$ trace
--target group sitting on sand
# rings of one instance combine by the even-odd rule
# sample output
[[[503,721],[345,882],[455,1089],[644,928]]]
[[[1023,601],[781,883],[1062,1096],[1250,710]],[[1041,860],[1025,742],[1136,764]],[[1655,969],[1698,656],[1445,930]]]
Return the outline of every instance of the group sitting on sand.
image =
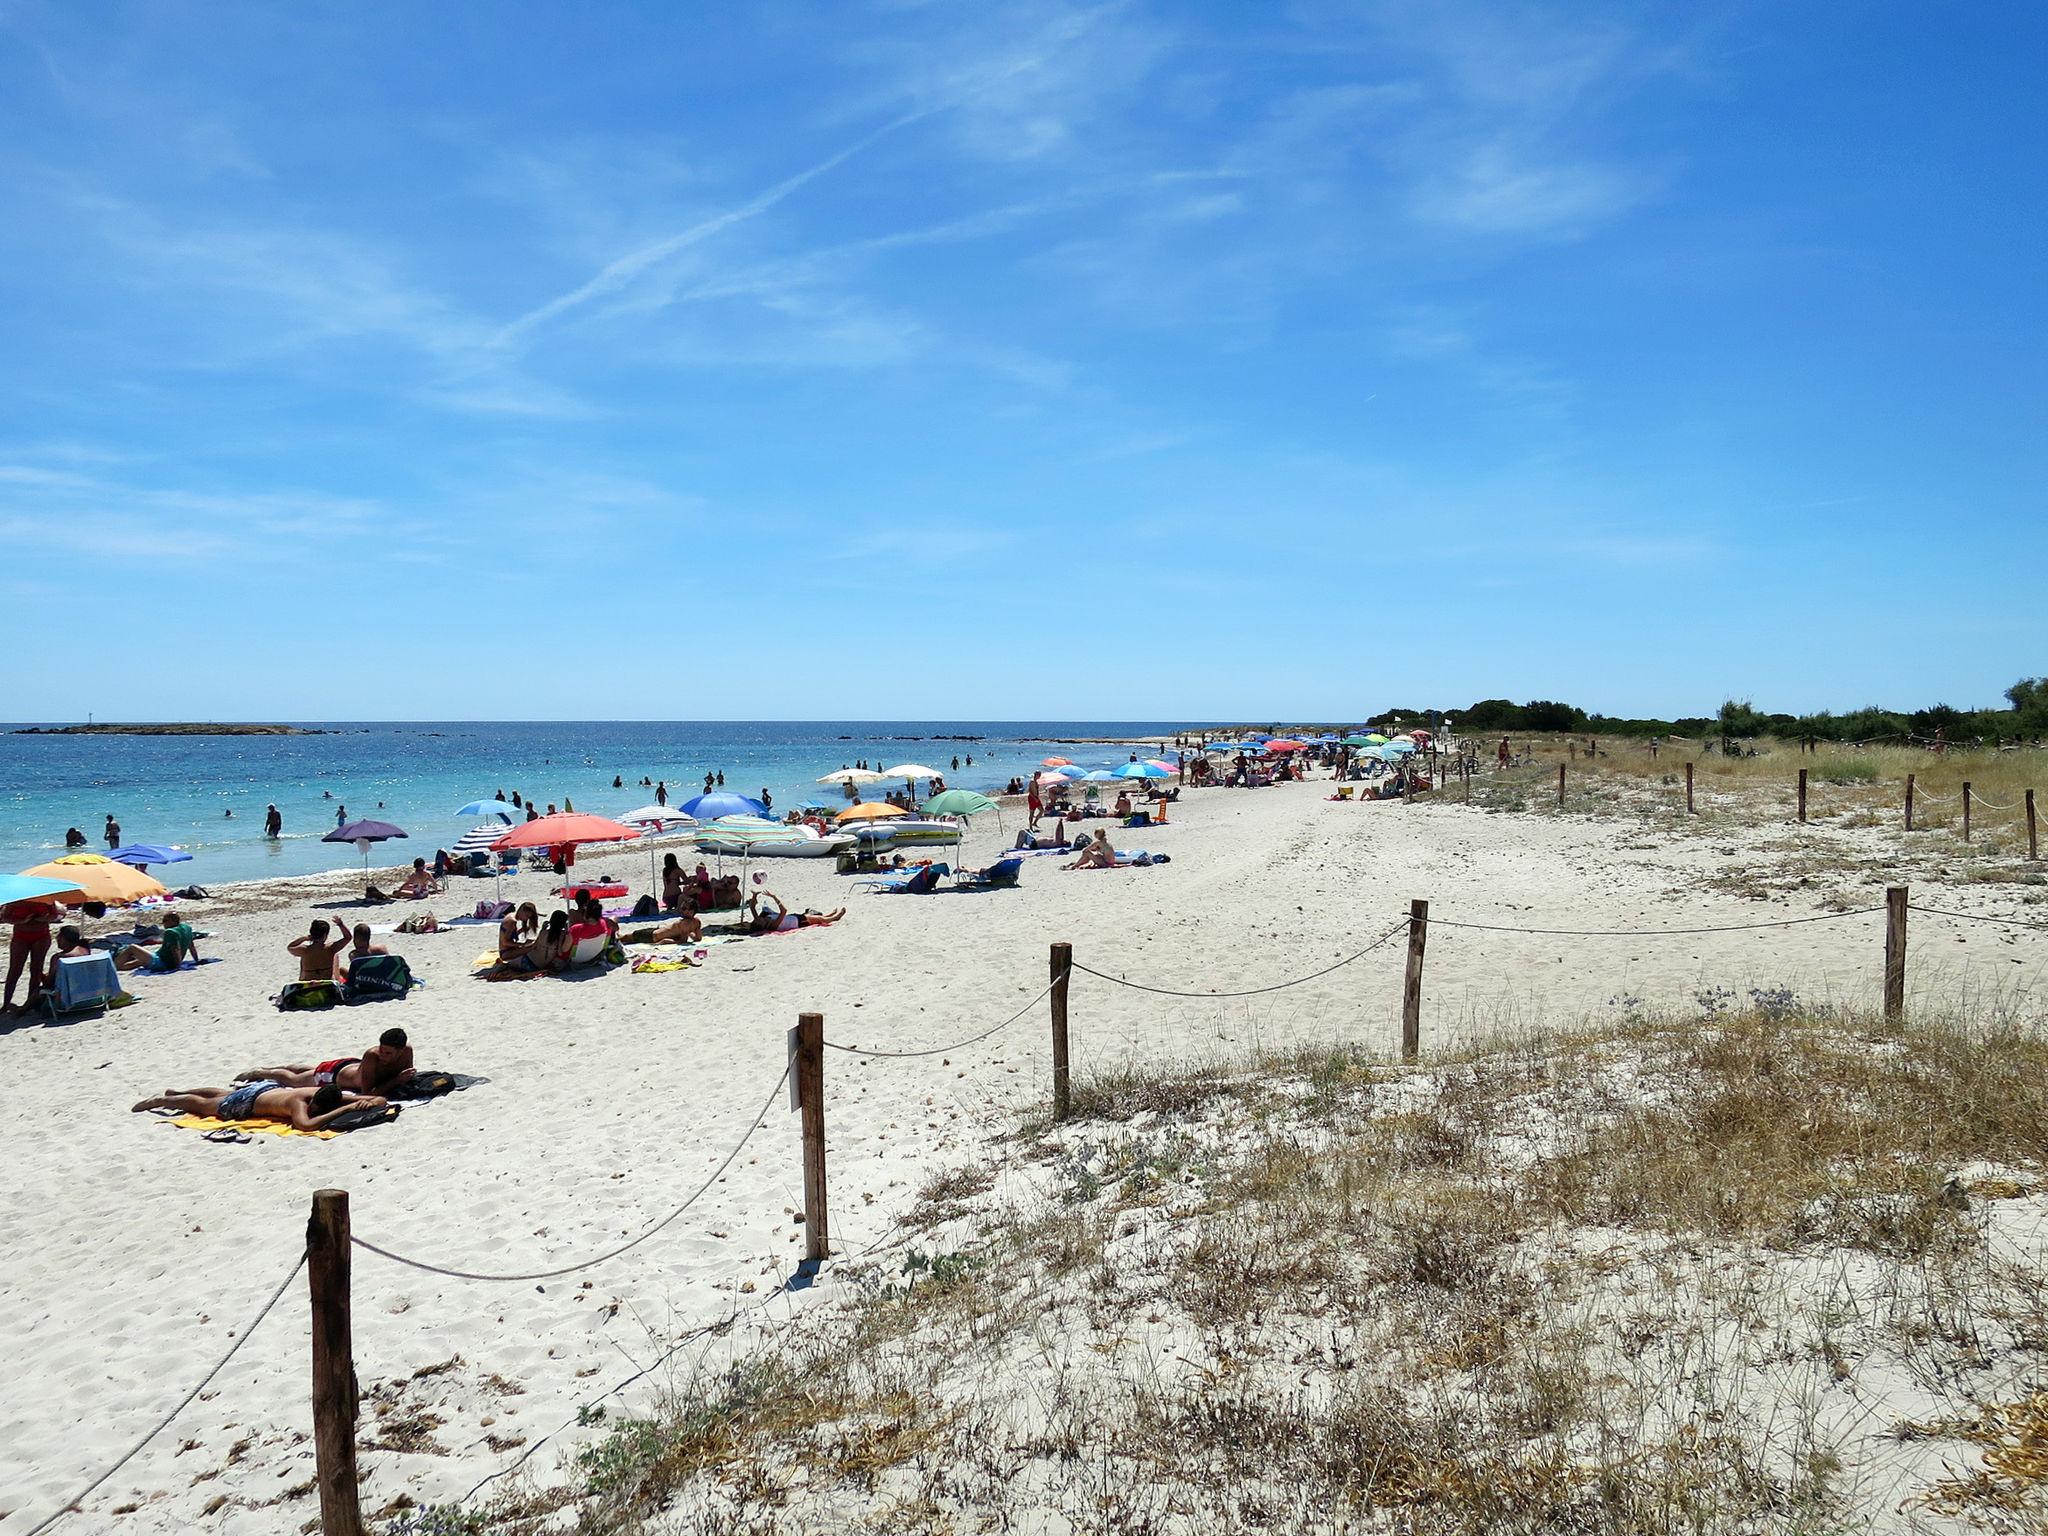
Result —
[[[133,1105],[133,1112],[160,1110],[227,1121],[272,1120],[300,1130],[320,1130],[352,1111],[382,1109],[388,1102],[372,1090],[394,1086],[414,1075],[413,1056],[403,1029],[385,1030],[378,1043],[359,1057],[341,1057],[320,1064],[261,1068],[240,1075],[233,1086],[171,1089]]]

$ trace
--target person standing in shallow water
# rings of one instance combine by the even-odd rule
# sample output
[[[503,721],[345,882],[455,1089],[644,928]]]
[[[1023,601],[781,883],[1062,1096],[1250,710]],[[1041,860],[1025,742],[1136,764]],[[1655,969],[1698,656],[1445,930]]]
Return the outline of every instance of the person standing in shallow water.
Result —
[[[280,837],[282,824],[281,814],[275,804],[269,804],[267,808],[263,834],[266,838],[275,840]]]
[[[105,820],[104,835],[107,846],[111,849],[116,849],[120,846],[121,834],[121,827],[112,813],[108,813]]]

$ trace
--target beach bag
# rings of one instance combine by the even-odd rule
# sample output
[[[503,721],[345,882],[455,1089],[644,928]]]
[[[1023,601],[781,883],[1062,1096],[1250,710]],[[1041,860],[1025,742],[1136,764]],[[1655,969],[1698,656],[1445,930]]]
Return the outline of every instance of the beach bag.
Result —
[[[275,1000],[279,1011],[293,1011],[326,1009],[337,1005],[343,1000],[341,988],[331,980],[315,981],[295,981],[287,983]]]
[[[343,993],[345,1001],[353,1004],[405,997],[415,982],[405,958],[394,955],[363,955],[351,961]]]
[[[650,894],[644,894],[634,905],[630,915],[637,918],[651,917],[659,915],[660,909],[654,897]]]
[[[401,1112],[400,1105],[388,1103],[380,1107],[367,1107],[351,1110],[326,1123],[328,1129],[346,1132],[395,1121]]]

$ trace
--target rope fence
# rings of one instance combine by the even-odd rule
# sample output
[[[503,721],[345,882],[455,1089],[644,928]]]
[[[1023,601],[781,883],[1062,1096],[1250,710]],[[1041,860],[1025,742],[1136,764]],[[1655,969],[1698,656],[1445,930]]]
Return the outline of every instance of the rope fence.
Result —
[[[228,1348],[189,1391],[146,1433],[124,1454],[70,1498],[59,1508],[27,1532],[25,1536],[42,1536],[144,1450],[219,1374],[234,1357],[277,1303],[306,1262],[306,1253],[302,1251],[286,1274],[248,1323],[242,1328]]]
[[[519,1274],[493,1274],[454,1269],[403,1255],[352,1234],[350,1241],[357,1247],[410,1268],[451,1278],[488,1282],[523,1282],[557,1278],[596,1266],[628,1252],[666,1228],[692,1206],[726,1172],[757,1129],[763,1125],[769,1107],[788,1079],[790,1069],[787,1064],[772,1086],[766,1100],[718,1167],[678,1206],[630,1240],[597,1256],[555,1269]]]
[[[1551,937],[1658,939],[1782,929],[1885,915],[1883,1010],[1887,1021],[1902,1022],[1905,1008],[1906,928],[1909,912],[2048,932],[2048,923],[1920,905],[1902,885],[1888,889],[1884,905],[1740,923],[1660,928],[1588,929],[1431,917],[1427,900],[1413,901],[1407,916],[1351,954],[1291,980],[1235,990],[1200,991],[1137,981],[1075,961],[1070,944],[1053,943],[1049,984],[998,1022],[953,1044],[913,1050],[874,1049],[825,1039],[823,1014],[803,1013],[789,1036],[788,1058],[760,1106],[725,1156],[679,1205],[621,1244],[574,1263],[514,1274],[471,1271],[408,1255],[350,1233],[346,1191],[316,1192],[306,1248],[248,1325],[194,1387],[134,1447],[26,1535],[41,1536],[150,1444],[221,1372],[278,1302],[301,1269],[308,1269],[313,1331],[315,1451],[323,1536],[364,1536],[354,1463],[357,1407],[352,1339],[350,1255],[356,1248],[414,1270],[455,1279],[505,1283],[556,1279],[605,1263],[645,1244],[687,1212],[723,1177],[765,1122],[777,1094],[793,1084],[793,1107],[800,1116],[805,1244],[800,1274],[813,1274],[832,1254],[827,1216],[824,1059],[828,1049],[873,1060],[913,1060],[961,1051],[1015,1025],[1042,1003],[1050,1003],[1053,1123],[1071,1119],[1068,992],[1074,971],[1132,991],[1179,999],[1230,999],[1269,995],[1324,978],[1379,950],[1405,931],[1408,941],[1401,1002],[1401,1059],[1414,1062],[1420,1054],[1423,968],[1429,927]],[[745,1313],[737,1312],[687,1332],[657,1358],[595,1399],[599,1404],[641,1380],[692,1342],[729,1329]],[[560,1429],[527,1446],[517,1459],[477,1482],[461,1502],[521,1466]],[[585,1421],[589,1403],[561,1428]]]

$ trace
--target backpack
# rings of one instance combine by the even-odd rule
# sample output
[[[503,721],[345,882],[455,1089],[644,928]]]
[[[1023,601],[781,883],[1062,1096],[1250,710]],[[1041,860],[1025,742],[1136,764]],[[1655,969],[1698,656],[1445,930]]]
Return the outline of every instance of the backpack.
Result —
[[[275,1000],[280,1011],[293,1011],[331,1008],[344,1000],[342,990],[334,982],[327,980],[287,982]]]
[[[351,1004],[405,997],[416,983],[404,958],[396,955],[362,955],[351,961],[343,993],[343,999]]]

